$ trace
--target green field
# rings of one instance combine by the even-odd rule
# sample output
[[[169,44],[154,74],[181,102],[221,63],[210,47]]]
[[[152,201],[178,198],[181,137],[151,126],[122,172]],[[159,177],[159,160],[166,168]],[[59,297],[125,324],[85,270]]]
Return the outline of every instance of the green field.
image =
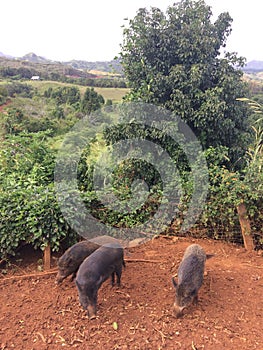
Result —
[[[129,92],[129,89],[127,88],[94,88],[94,90],[103,96],[105,100],[110,99],[114,102],[120,102],[125,95]]]
[[[94,87],[95,91],[103,96],[105,100],[111,99],[114,102],[120,102],[125,95],[129,92],[129,88],[102,88]],[[84,93],[87,88],[87,86],[82,86],[74,84],[65,83],[52,81],[28,81],[27,83],[31,85],[36,88],[42,93],[50,87],[54,88],[64,86],[75,86],[80,89],[81,94],[85,94]]]

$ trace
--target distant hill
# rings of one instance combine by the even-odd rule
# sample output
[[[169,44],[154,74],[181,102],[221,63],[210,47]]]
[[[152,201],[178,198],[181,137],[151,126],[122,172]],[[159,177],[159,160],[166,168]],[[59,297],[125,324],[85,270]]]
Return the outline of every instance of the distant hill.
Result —
[[[50,60],[45,58],[46,57],[39,56],[34,53],[29,53],[17,59],[21,60],[26,61],[33,63],[43,63],[47,64],[49,63],[53,63],[55,62]]]
[[[105,61],[100,61],[92,62],[81,60],[61,61],[63,62],[53,61],[44,57],[36,55],[36,54],[31,52],[21,57],[17,58],[16,59],[33,63],[52,64],[61,64],[65,66],[69,66],[76,70],[87,71],[87,72],[92,70],[117,74],[122,74],[122,68],[120,63],[119,60]],[[2,57],[5,56],[4,53]]]
[[[33,75],[37,75],[44,79],[58,80],[62,77],[75,78],[82,78],[86,79],[91,78],[96,78],[96,75],[89,73],[89,72],[76,69],[68,65],[63,64],[59,62],[53,62],[44,58],[31,54],[23,56],[22,58],[14,58],[10,59],[5,56],[0,56],[0,72],[1,76],[5,77],[12,76],[17,76],[23,78],[28,78],[30,79]]]
[[[119,74],[123,74],[122,67],[119,60],[103,61],[98,61],[92,62],[80,60],[70,60],[72,61],[63,62],[64,64],[69,65],[76,69],[78,69],[90,71],[98,71],[112,73]]]
[[[4,54],[5,53],[0,52],[0,57],[13,58],[12,56]]]
[[[263,61],[251,60],[253,61],[248,62],[244,68],[242,69],[246,72],[258,72],[263,71]]]

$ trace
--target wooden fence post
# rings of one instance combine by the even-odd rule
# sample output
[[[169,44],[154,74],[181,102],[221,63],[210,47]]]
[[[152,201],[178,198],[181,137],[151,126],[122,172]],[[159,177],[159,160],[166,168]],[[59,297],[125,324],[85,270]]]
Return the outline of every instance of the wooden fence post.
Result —
[[[45,272],[46,270],[50,270],[51,266],[51,251],[50,244],[49,244],[45,247],[44,254],[44,268]]]
[[[247,216],[247,212],[246,207],[244,203],[240,203],[237,207],[237,211],[239,216],[239,220],[244,243],[245,249],[250,251],[254,250],[255,246],[254,245],[253,238],[251,235],[251,228],[249,220]]]

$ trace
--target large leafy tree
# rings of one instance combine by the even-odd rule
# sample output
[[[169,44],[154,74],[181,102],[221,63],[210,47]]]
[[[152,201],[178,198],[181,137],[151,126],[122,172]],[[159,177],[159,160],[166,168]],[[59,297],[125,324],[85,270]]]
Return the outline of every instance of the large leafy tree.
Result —
[[[221,146],[227,146],[232,166],[242,157],[246,149],[248,136],[247,108],[236,99],[247,94],[247,88],[242,78],[242,73],[240,69],[244,63],[246,59],[237,57],[236,53],[225,53],[224,58],[220,54],[220,49],[225,47],[226,41],[231,32],[231,25],[232,19],[228,13],[223,13],[212,23],[212,9],[202,0],[198,1],[184,0],[167,8],[166,14],[156,7],[149,10],[143,8],[139,9],[136,16],[132,19],[124,30],[124,36],[121,51],[121,57],[123,68],[131,89],[127,99],[132,100],[137,100],[162,106],[174,112],[188,123],[205,148]]]

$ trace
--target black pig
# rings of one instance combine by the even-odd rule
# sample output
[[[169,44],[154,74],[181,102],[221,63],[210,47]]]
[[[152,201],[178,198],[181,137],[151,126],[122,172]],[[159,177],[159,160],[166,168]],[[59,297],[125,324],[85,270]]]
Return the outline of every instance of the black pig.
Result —
[[[56,277],[56,283],[60,283],[68,276],[72,274],[72,281],[76,276],[77,271],[80,265],[84,259],[100,247],[100,245],[90,241],[82,241],[75,244],[66,250],[64,254],[59,258],[58,263],[58,273]]]
[[[206,260],[207,256],[204,250],[200,245],[196,244],[192,244],[186,249],[182,260],[179,266],[178,271],[178,284],[173,277],[172,281],[176,291],[174,307],[177,318],[181,315],[183,309],[190,304],[198,302],[198,292],[203,282],[204,270]]]
[[[90,319],[96,318],[98,291],[104,281],[111,276],[111,283],[114,284],[115,278],[115,273],[117,276],[117,284],[120,286],[122,270],[122,266],[125,266],[124,261],[124,252],[122,247],[117,244],[110,244],[102,246],[85,259],[79,268],[75,282],[78,290],[80,303],[88,315]]]

